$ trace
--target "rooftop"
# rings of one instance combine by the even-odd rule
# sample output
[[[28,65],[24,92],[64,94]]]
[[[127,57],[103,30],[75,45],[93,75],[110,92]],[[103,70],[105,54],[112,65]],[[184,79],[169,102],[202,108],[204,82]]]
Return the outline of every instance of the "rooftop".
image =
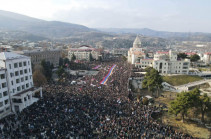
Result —
[[[22,55],[11,52],[1,52],[0,55],[0,60],[7,60],[14,59],[25,58],[29,58],[26,56]]]

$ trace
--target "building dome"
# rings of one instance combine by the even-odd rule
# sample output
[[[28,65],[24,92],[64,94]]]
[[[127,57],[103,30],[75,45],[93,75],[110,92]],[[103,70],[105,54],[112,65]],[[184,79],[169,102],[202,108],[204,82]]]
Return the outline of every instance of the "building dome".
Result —
[[[139,37],[138,34],[134,42],[133,43],[133,48],[141,48],[141,42]]]

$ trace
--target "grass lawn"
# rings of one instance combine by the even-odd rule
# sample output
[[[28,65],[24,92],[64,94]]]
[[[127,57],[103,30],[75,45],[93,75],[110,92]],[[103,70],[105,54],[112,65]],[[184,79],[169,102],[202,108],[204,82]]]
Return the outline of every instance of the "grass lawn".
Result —
[[[163,76],[163,80],[168,83],[174,86],[176,86],[186,84],[190,82],[193,82],[198,81],[204,79],[201,77],[197,76],[183,75],[178,75],[174,76]]]
[[[194,137],[207,139],[211,135],[210,131],[206,128],[198,124],[193,121],[189,120],[187,120],[187,117],[184,123],[181,120],[180,116],[176,117],[173,115],[171,115],[167,112],[165,112],[160,119],[163,123],[170,125],[176,130],[179,131],[192,135]],[[155,104],[158,103],[165,103],[167,106],[168,107],[170,106],[170,102],[175,98],[177,93],[169,92],[164,92],[162,95],[165,97],[160,97],[155,99]]]

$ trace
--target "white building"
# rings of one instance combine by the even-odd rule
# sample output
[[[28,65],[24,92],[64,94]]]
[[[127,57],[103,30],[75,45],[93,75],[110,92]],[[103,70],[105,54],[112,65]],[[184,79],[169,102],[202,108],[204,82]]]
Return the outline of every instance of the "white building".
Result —
[[[146,56],[144,48],[143,50],[142,47],[141,42],[139,38],[139,36],[137,36],[133,44],[133,47],[129,49],[128,54],[128,62],[132,64],[139,63],[140,61],[140,59],[146,59]]]
[[[209,52],[205,53],[204,54],[202,60],[205,64],[211,64],[211,53]]]
[[[76,60],[83,60],[90,61],[90,57],[91,55],[93,59],[98,60],[99,60],[100,56],[102,59],[102,55],[103,49],[97,49],[90,46],[84,45],[83,45],[78,48],[71,48],[68,53],[68,58],[71,60],[74,54],[76,58]]]
[[[137,67],[141,68],[152,67],[160,72],[160,73],[165,74],[187,74],[189,73],[190,61],[189,59],[182,60],[178,60],[177,57],[177,53],[175,52],[170,51],[168,52],[161,52],[159,51],[154,54],[154,58],[153,59],[148,57],[145,50],[141,48],[141,42],[138,36],[137,36],[133,44],[133,48],[130,48],[129,52],[128,50],[128,62],[135,65]]]
[[[30,57],[25,56],[9,52],[4,52],[0,53],[0,67],[2,68],[0,71],[1,80],[0,81],[1,84],[0,89],[0,118],[1,118],[12,112],[19,112],[23,110],[23,109],[37,101],[38,99],[39,98],[35,97],[35,93],[37,93],[37,91],[41,98],[42,96],[42,88],[35,88],[33,84],[32,71],[31,66],[31,62]]]

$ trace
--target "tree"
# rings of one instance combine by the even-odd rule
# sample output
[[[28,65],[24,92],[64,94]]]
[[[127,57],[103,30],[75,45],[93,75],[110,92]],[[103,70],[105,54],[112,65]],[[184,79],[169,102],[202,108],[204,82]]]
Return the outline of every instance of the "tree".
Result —
[[[182,118],[183,123],[184,122],[184,118],[191,106],[190,97],[189,92],[182,92],[179,94],[177,94],[177,96],[175,100],[170,103],[169,113],[174,114],[177,116],[179,114],[181,114]]]
[[[148,105],[149,101],[150,100],[146,97],[144,97],[142,101],[143,105]]]
[[[35,86],[39,86],[43,85],[47,82],[46,78],[41,71],[42,70],[35,70],[35,72],[33,74],[33,81],[35,85]]]
[[[211,110],[211,106],[210,99],[207,95],[206,93],[204,94],[203,95],[199,97],[199,104],[198,102],[201,113],[202,117],[201,116],[201,121],[204,122],[204,117],[205,113]]]
[[[64,68],[62,66],[56,71],[58,72],[56,72],[60,79],[62,76],[65,72]]]
[[[179,59],[183,59],[187,58],[187,54],[183,53],[180,53],[177,55]]]
[[[52,76],[52,67],[50,63],[51,62],[47,62],[44,60],[41,61],[41,65],[43,68],[43,73],[47,79],[48,80],[50,80]]]
[[[76,57],[74,53],[73,52],[71,59],[71,61],[75,61],[76,59]]]
[[[123,61],[127,61],[127,58],[124,56],[122,56]]]
[[[148,88],[148,92],[149,91],[153,93],[156,89],[157,91],[157,97],[159,96],[159,92],[161,88],[162,90],[162,84],[163,80],[161,76],[160,76],[158,71],[153,68],[152,69],[148,69],[143,81],[142,87],[144,88]]]
[[[196,54],[192,55],[190,58],[191,62],[195,62],[199,60],[200,60],[200,56]]]
[[[89,53],[89,60],[92,61],[94,60],[92,55],[93,54]]]
[[[59,67],[62,66],[63,66],[63,58],[59,58]]]

